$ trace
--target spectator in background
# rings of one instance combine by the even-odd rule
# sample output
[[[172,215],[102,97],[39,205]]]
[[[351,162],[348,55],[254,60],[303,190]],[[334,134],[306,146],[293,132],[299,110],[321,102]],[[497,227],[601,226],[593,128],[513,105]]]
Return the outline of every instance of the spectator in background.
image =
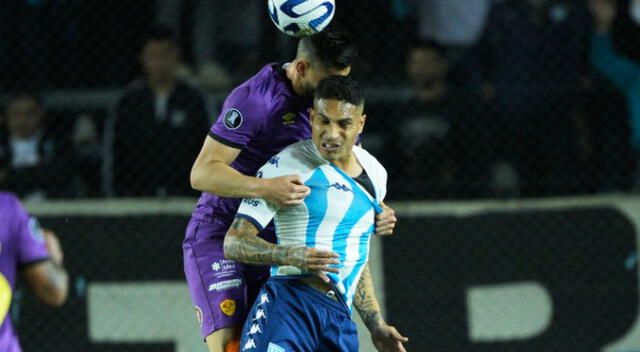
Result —
[[[477,138],[477,133],[487,133],[486,129],[482,128],[479,117],[482,113],[480,100],[465,92],[455,89],[450,82],[450,65],[443,48],[433,41],[414,43],[407,56],[406,72],[413,90],[413,99],[405,106],[396,107],[394,113],[398,118],[393,120],[397,129],[391,144],[391,158],[403,159],[393,164],[403,165],[402,169],[393,171],[395,179],[403,180],[392,185],[400,198],[455,198],[479,196],[486,188],[486,153],[480,152],[487,143],[481,143]]]
[[[477,49],[480,70],[485,80],[483,92],[495,111],[494,129],[498,130],[497,139],[493,142],[501,147],[498,153],[507,167],[515,170],[519,179],[520,193],[525,196],[537,196],[549,194],[551,184],[558,184],[553,175],[538,162],[551,152],[555,152],[555,141],[549,137],[551,131],[558,135],[555,121],[559,118],[569,118],[572,101],[578,91],[588,71],[587,53],[590,22],[586,7],[580,2],[569,0],[505,0],[494,5],[487,29]]]
[[[0,186],[16,193],[23,199],[32,200],[41,200],[46,198],[67,196],[71,194],[72,178],[75,167],[75,158],[73,150],[65,138],[57,135],[52,128],[47,128],[46,117],[42,102],[36,95],[29,93],[19,93],[10,97],[4,111],[4,117],[6,121],[6,128],[0,141]]]
[[[591,61],[595,68],[616,86],[626,97],[630,118],[630,127],[631,131],[630,142],[637,153],[640,153],[640,62],[634,62],[618,54],[615,50],[611,36],[611,27],[617,12],[617,2],[614,0],[590,0],[589,4],[595,21],[595,31],[592,37],[591,50]]]
[[[201,134],[208,126],[204,100],[201,94],[176,77],[176,72],[180,57],[180,52],[171,32],[167,27],[155,26],[145,41],[141,49],[139,59],[144,72],[143,78],[131,84],[118,102],[114,136],[114,163],[115,187],[118,195],[125,196],[195,195],[189,184],[189,171],[198,153],[202,138]]]
[[[485,28],[492,4],[492,0],[406,0],[415,10],[418,37],[422,40],[433,40],[443,45],[446,49],[448,59],[453,66],[459,66],[463,69],[469,68],[465,64],[470,60],[471,50],[479,40]]]

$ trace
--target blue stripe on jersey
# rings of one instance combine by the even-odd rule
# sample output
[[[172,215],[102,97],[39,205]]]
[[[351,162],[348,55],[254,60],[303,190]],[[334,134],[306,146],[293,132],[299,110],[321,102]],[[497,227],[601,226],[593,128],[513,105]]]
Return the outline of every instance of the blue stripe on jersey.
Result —
[[[318,229],[326,214],[328,203],[327,197],[328,189],[325,185],[329,185],[329,181],[322,170],[319,167],[305,183],[305,185],[311,188],[315,186],[314,190],[304,201],[306,208],[307,206],[309,217],[306,232],[306,236],[305,245],[308,247],[315,247]]]
[[[353,200],[347,212],[336,229],[334,236],[338,235],[338,240],[334,237],[334,242],[333,251],[337,253],[346,253],[347,239],[352,229],[367,212],[373,207],[376,213],[382,211],[375,199],[370,200],[368,195],[355,183],[355,181],[335,165],[331,165],[349,183],[354,194]],[[370,229],[361,235],[359,239],[359,253],[358,264],[355,265],[351,272],[342,282],[345,288],[345,297],[356,276],[361,270],[366,261],[369,237],[373,232],[374,224]],[[347,302],[351,303],[351,297],[346,297]],[[342,257],[338,259],[342,262],[346,259]],[[334,281],[338,276],[333,276]]]

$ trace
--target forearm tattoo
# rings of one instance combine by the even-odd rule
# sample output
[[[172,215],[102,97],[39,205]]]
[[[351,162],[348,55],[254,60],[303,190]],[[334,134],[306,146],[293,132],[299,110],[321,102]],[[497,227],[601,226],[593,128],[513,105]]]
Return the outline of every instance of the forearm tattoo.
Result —
[[[357,286],[353,302],[359,313],[363,321],[369,330],[371,330],[377,326],[383,321],[380,310],[380,307],[375,295],[375,290],[373,284],[373,282],[368,263],[364,268]]]
[[[258,230],[255,226],[245,219],[241,218],[235,218],[226,236],[224,243],[224,252],[226,258],[249,264],[258,265],[268,265],[272,266],[285,265],[289,248],[272,244],[257,236]]]

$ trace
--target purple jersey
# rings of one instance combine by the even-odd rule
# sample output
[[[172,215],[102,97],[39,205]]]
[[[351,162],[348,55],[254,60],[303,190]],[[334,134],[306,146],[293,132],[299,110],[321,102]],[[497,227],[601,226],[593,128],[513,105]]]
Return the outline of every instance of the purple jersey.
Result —
[[[19,267],[47,259],[48,253],[42,232],[36,219],[29,216],[16,197],[10,194],[0,192],[0,319],[3,323],[0,327],[0,350],[6,352],[17,352],[21,350],[7,310],[10,298],[15,287]]]
[[[309,111],[312,106],[312,99],[299,96],[294,92],[290,81],[286,76],[281,64],[269,64],[262,68],[256,75],[233,90],[225,101],[220,115],[209,131],[209,135],[220,143],[242,150],[231,166],[243,174],[253,176],[268,160],[290,144],[311,137],[311,126],[309,118]],[[194,212],[194,217],[206,220],[216,218],[230,225],[240,204],[241,199],[227,198],[203,192]]]

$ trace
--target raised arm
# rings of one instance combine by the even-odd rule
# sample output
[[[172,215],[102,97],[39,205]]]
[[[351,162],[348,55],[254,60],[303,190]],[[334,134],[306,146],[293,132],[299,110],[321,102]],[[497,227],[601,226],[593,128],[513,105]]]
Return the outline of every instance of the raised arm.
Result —
[[[223,144],[207,136],[203,146],[192,168],[190,176],[191,187],[196,190],[219,195],[224,197],[245,198],[262,198],[278,206],[288,206],[300,204],[309,193],[309,188],[303,185],[299,176],[291,175],[267,179],[263,179],[244,175],[231,167],[230,165],[237,157],[241,150]]]
[[[330,264],[339,264],[337,253],[326,251],[320,251],[314,248],[308,247],[295,247],[272,244],[257,236],[259,229],[246,219],[241,217],[236,217],[225,237],[224,244],[224,252],[225,258],[245,263],[256,265],[281,266],[287,265],[297,267],[307,273],[314,273],[328,280],[323,272],[328,272],[339,273],[338,268],[329,267]]]
[[[61,306],[66,300],[68,293],[68,275],[63,266],[63,254],[57,238],[53,232],[44,230],[43,233],[50,256],[48,260],[27,266],[22,273],[28,285],[38,297],[46,303],[53,306]]]
[[[371,334],[372,341],[377,350],[383,352],[406,352],[402,343],[407,342],[408,338],[402,336],[393,326],[387,325],[382,317],[379,303],[376,296],[372,277],[368,263],[364,268],[356,289],[353,303]]]

